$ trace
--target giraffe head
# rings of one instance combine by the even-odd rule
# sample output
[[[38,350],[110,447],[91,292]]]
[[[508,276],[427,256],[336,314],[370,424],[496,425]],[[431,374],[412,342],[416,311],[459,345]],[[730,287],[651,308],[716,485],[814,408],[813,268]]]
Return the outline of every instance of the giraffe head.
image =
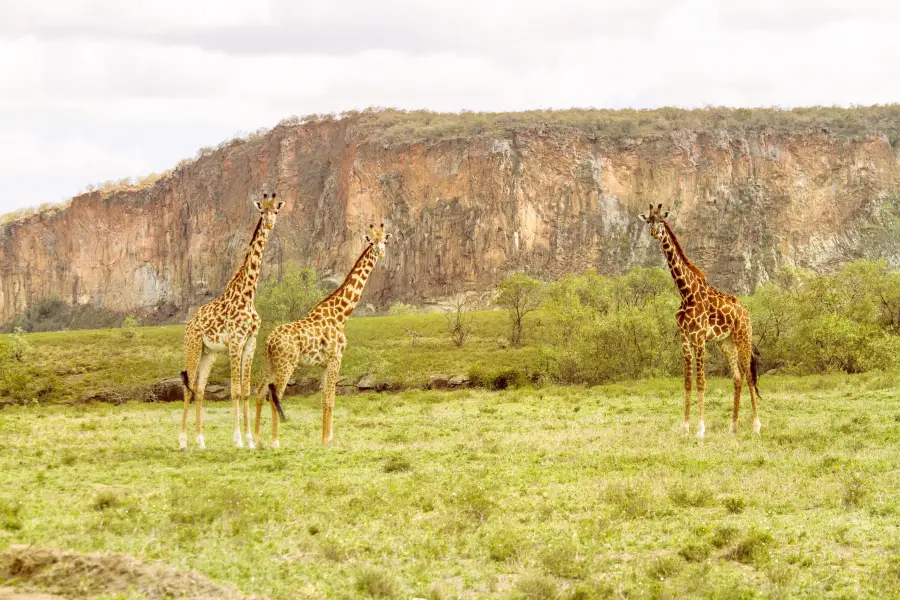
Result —
[[[380,228],[376,229],[373,224],[370,224],[369,231],[365,238],[366,242],[373,247],[376,257],[380,259],[385,255],[385,243],[393,236],[389,233],[385,234],[384,229],[384,223],[381,223]]]
[[[253,202],[260,213],[263,225],[267,230],[271,230],[274,226],[278,212],[283,207],[284,202],[280,200],[276,200],[276,195],[273,191],[271,197],[267,194],[263,194],[263,200]]]
[[[649,211],[647,215],[639,215],[641,219],[650,224],[650,232],[653,238],[658,240],[662,239],[664,230],[665,220],[670,211],[662,212],[662,203],[658,204],[658,206],[654,208],[651,202],[649,206]]]

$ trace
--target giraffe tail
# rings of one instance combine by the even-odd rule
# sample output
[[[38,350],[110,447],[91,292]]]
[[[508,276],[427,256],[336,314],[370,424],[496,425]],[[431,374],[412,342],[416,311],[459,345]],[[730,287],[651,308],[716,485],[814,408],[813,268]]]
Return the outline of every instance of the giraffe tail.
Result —
[[[189,403],[194,400],[194,392],[191,388],[189,384],[189,380],[187,371],[183,370],[180,374],[183,384],[185,388],[190,394],[190,398]]]
[[[269,383],[269,391],[271,399],[279,415],[282,422],[287,422],[287,419],[281,405],[276,388],[274,383]]]
[[[751,362],[750,366],[751,382],[756,392],[757,397],[761,399],[761,396],[758,389],[759,365],[760,354],[759,350],[755,345],[751,344]]]

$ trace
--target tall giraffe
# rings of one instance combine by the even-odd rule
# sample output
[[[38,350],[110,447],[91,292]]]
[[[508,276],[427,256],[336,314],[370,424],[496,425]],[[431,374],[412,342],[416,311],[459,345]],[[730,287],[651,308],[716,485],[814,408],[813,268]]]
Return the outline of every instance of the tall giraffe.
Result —
[[[241,265],[219,297],[199,308],[185,327],[184,342],[186,370],[181,372],[184,389],[184,406],[179,445],[182,450],[187,448],[187,414],[191,399],[196,397],[196,442],[200,449],[205,449],[202,427],[202,413],[204,393],[209,373],[218,354],[227,350],[231,367],[231,394],[233,405],[234,432],[233,438],[237,447],[243,447],[238,410],[240,401],[243,396],[244,425],[248,446],[253,447],[249,424],[249,403],[251,364],[261,320],[254,307],[254,298],[260,273],[261,257],[270,233],[274,226],[278,212],[284,204],[272,193],[271,198],[264,193],[262,202],[254,201],[260,216]]]
[[[279,447],[277,409],[280,413],[280,400],[290,377],[300,362],[324,367],[323,394],[322,444],[332,440],[332,421],[336,387],[342,359],[347,343],[344,328],[347,319],[354,310],[369,276],[378,261],[385,253],[385,244],[393,235],[384,233],[383,222],[378,231],[370,224],[369,234],[365,236],[366,246],[342,284],[318,304],[301,320],[279,326],[268,336],[265,347],[266,377],[258,389],[254,428],[255,436],[258,443],[262,405],[267,386],[272,400],[273,437],[272,448]]]
[[[706,341],[716,342],[732,371],[734,398],[731,432],[736,433],[743,378],[747,379],[754,414],[753,432],[759,434],[761,426],[758,413],[758,351],[752,343],[752,328],[749,312],[735,296],[723,293],[708,284],[704,273],[688,259],[666,219],[669,213],[662,214],[662,203],[655,208],[651,203],[648,215],[640,215],[641,219],[650,224],[651,236],[659,241],[667,260],[669,268],[682,299],[681,304],[675,316],[680,330],[684,363],[684,379],[685,401],[683,430],[688,433],[690,426],[691,377],[695,362],[699,415],[697,438],[704,438],[704,400],[705,384],[704,361]]]

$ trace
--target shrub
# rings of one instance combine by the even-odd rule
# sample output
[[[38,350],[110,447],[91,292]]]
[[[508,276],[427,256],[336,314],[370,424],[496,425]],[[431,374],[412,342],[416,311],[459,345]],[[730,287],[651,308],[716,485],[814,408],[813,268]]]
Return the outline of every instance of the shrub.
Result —
[[[678,299],[667,273],[661,269],[634,269],[629,274],[605,279],[591,272],[581,276],[569,276],[549,286],[546,304],[545,343],[541,348],[542,370],[558,382],[596,384],[608,381],[657,375],[674,375],[681,371],[680,344],[674,317],[678,304]]]
[[[22,328],[17,326],[12,334],[0,338],[0,364],[4,364],[8,362],[23,362],[30,350],[30,345]]]
[[[450,308],[445,313],[447,332],[453,344],[458,347],[462,347],[472,330],[470,319],[467,315],[468,300],[463,294],[459,294],[452,299]]]
[[[137,335],[138,320],[130,315],[124,318],[122,323],[121,330],[122,328],[121,335],[126,339],[134,339]]]
[[[521,345],[524,329],[524,320],[525,316],[537,310],[542,301],[544,286],[541,282],[521,273],[517,273],[509,276],[500,283],[498,290],[497,304],[508,311],[510,323],[510,332],[509,339],[511,345],[517,346]]]
[[[281,278],[265,282],[260,288],[256,295],[254,303],[257,311],[264,322],[279,323],[289,322],[301,319],[326,295],[319,285],[319,280],[315,270],[307,266],[301,266],[295,263],[288,263]]]

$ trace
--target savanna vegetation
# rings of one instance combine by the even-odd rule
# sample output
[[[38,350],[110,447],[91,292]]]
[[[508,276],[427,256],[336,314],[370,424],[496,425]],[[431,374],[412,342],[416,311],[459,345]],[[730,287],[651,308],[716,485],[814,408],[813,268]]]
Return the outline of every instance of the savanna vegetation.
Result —
[[[858,261],[829,276],[787,268],[746,299],[763,359],[761,437],[750,434],[750,411],[743,408],[738,436],[730,436],[731,386],[715,349],[708,353],[707,440],[680,435],[681,361],[673,315],[679,299],[665,269],[638,269],[614,278],[587,273],[548,283],[514,274],[498,288],[498,310],[472,311],[460,296],[440,314],[398,303],[381,316],[351,318],[346,329],[350,343],[342,371],[350,381],[366,373],[393,384],[393,391],[338,397],[333,445],[321,447],[319,394],[286,397],[280,451],[268,448],[268,410],[264,414],[262,447],[257,452],[231,447],[231,402],[207,403],[206,452],[176,450],[181,404],[80,404],[79,397],[176,376],[182,366],[181,326],[142,327],[132,318],[107,329],[30,333],[21,328],[0,338],[0,397],[14,404],[0,413],[0,549],[15,542],[80,551],[112,550],[203,572],[221,584],[273,598],[668,598],[892,598],[900,587],[900,445],[900,275],[881,262]],[[310,270],[295,268],[261,286],[257,305],[268,322],[298,318],[324,293]],[[453,391],[419,390],[434,373],[467,374],[475,387]],[[211,380],[228,378],[227,360],[218,359]],[[262,375],[259,351],[253,373]]]
[[[730,380],[712,378],[707,395],[707,439],[702,443],[678,433],[681,381],[666,378],[604,385],[444,392],[415,390],[338,398],[333,445],[319,445],[319,396],[288,397],[285,405],[291,420],[281,428],[281,449],[238,450],[232,446],[230,402],[209,403],[206,424],[207,451],[177,451],[179,404],[11,407],[0,413],[0,548],[16,543],[81,551],[116,551],[206,573],[217,582],[273,598],[893,598],[900,587],[900,448],[897,444],[900,410],[897,375],[770,376],[764,380],[763,435],[752,436],[746,411],[737,437],[726,434],[731,402]],[[143,598],[138,591],[118,598]]]
[[[421,387],[434,374],[467,375],[478,385],[493,389],[524,385],[575,384],[588,385],[655,377],[679,377],[683,370],[678,333],[673,316],[680,300],[667,270],[637,268],[621,276],[605,277],[590,272],[547,283],[515,273],[498,286],[498,310],[471,311],[465,295],[454,296],[442,314],[399,303],[387,309],[387,315],[351,318],[346,328],[350,344],[341,371],[350,381],[369,373],[396,388]],[[761,351],[763,372],[797,375],[889,371],[900,368],[900,272],[889,270],[883,261],[855,261],[833,275],[821,275],[789,268],[742,300],[752,312],[755,342]],[[101,389],[144,384],[176,375],[182,368],[182,326],[142,327],[121,319],[107,329],[27,334],[28,358],[4,359],[0,382],[0,397],[26,402],[72,401]],[[301,318],[324,294],[312,269],[288,266],[282,279],[263,283],[256,300],[264,324],[259,341],[278,323]],[[41,332],[57,324],[60,314],[41,304],[15,322],[22,332]],[[718,351],[711,348],[706,364],[709,375],[727,375]],[[230,376],[226,359],[217,361],[210,381],[222,381]],[[0,335],[0,357],[9,354],[4,350],[14,337]],[[262,353],[257,351],[253,372],[261,374]],[[317,368],[298,370],[298,376],[317,376]]]

